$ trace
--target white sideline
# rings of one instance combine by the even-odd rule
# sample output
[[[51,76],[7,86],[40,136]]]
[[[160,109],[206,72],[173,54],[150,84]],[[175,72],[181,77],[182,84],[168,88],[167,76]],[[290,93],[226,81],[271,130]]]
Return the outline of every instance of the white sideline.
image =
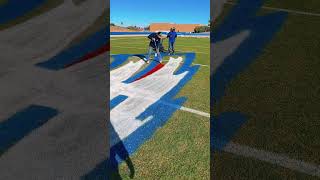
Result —
[[[286,12],[294,14],[306,15],[311,16],[315,16],[320,17],[320,14],[318,13],[314,13],[302,11],[287,9],[282,8],[278,8],[266,6],[262,6],[262,9],[266,9],[280,11]],[[237,3],[230,2],[226,2],[226,4],[236,5]]]

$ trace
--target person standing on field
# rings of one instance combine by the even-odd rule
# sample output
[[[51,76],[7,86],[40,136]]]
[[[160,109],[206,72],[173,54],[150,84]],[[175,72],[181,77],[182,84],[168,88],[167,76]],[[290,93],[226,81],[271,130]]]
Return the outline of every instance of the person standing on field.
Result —
[[[172,28],[169,33],[168,32],[167,38],[169,38],[169,45],[168,47],[169,55],[173,55],[175,50],[174,48],[174,44],[177,37],[177,33],[175,32],[175,28]]]

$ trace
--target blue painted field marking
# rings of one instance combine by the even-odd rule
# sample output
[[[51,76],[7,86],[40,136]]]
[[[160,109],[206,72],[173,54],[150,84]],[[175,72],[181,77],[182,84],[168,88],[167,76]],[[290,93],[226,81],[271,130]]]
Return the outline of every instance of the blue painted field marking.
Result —
[[[267,44],[271,41],[275,34],[279,31],[287,16],[287,13],[281,12],[273,13],[262,16],[256,16],[256,14],[263,4],[263,0],[250,1],[252,0],[239,0],[236,6],[232,9],[230,14],[225,19],[221,25],[211,34],[211,43],[215,43],[229,38],[239,33],[244,30],[250,30],[250,35],[238,48],[234,53],[227,57],[214,74],[211,74],[211,81],[210,85],[211,93],[211,102],[210,100],[211,107],[214,107],[221,99],[224,95],[225,89],[232,79],[247,68],[259,55]],[[227,112],[217,117],[211,116],[211,124],[210,133],[212,150],[221,149],[227,144],[240,128],[248,119],[240,113]],[[225,130],[223,131],[219,130],[220,128]]]
[[[23,0],[8,0],[6,3],[0,6],[0,26],[3,24],[7,23],[15,19],[25,15],[35,9],[39,7],[47,1],[45,0],[27,0],[29,1]]]
[[[247,117],[238,112],[225,112],[227,113],[223,113],[214,120],[214,119],[210,121],[210,128],[211,126],[213,133],[214,131],[214,136],[210,138],[211,144],[213,144],[213,150],[221,150],[230,142],[232,138],[235,134],[247,120]]]
[[[144,75],[145,74],[150,71],[158,65],[158,62],[152,61],[151,61],[149,65],[145,68],[139,72],[132,76],[128,79],[124,81],[123,82],[127,84],[129,84],[133,82],[137,79]]]
[[[118,55],[112,55],[111,57],[115,59],[113,61],[110,65],[110,70],[114,69],[120,66],[127,61],[127,59],[132,55],[126,54],[120,54]]]
[[[110,101],[110,110],[111,110],[116,106],[126,100],[128,97],[123,95],[120,95],[116,97],[111,100]]]
[[[37,63],[36,66],[37,66],[51,70],[59,70],[63,69],[68,65],[73,63],[77,61],[81,58],[90,53],[104,46],[109,43],[109,36],[106,35],[106,28],[104,28],[91,35],[87,38],[83,40],[78,44],[71,47],[63,51],[51,58],[40,63]]]
[[[52,118],[58,114],[58,111],[52,108],[43,106],[35,105],[30,105],[30,106],[18,112],[12,116],[8,119],[0,123],[0,151],[4,151],[6,150],[15,144],[29,134],[35,129],[40,127],[50,120]]]
[[[114,60],[110,66],[111,66],[111,70],[118,67],[127,61],[129,57],[137,56],[145,56],[148,54],[116,54],[111,56],[115,59]],[[149,65],[142,70],[138,72],[134,75],[127,79],[128,80],[123,81],[124,83],[129,84],[133,82],[141,77],[154,68],[158,65],[158,62],[154,61],[151,61]],[[187,53],[177,53],[173,56],[186,56],[186,59],[194,59],[195,57],[195,53],[191,52]],[[190,61],[188,60],[184,62],[182,66],[188,67],[189,66],[191,66],[193,61]],[[177,73],[179,73],[185,69],[182,67],[181,69],[180,67]],[[170,55],[164,53],[162,56],[165,57],[170,56]]]

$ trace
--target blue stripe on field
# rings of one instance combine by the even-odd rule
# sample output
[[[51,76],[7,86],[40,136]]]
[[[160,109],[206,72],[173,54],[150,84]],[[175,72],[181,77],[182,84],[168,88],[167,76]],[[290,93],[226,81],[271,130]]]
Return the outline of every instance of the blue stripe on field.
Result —
[[[105,45],[109,43],[109,37],[107,31],[108,27],[107,29],[104,28],[90,36],[76,45],[65,50],[51,58],[42,62],[36,64],[36,67],[37,66],[51,70],[58,70],[62,69],[67,65],[75,62],[85,55],[96,50]]]
[[[18,112],[12,116],[8,119],[0,123],[0,151],[4,151],[12,146],[34,130],[40,127],[47,122],[52,118],[58,114],[58,111],[49,107],[34,105],[30,105],[30,106]]]
[[[110,101],[110,111],[112,109],[119,104],[127,99],[129,97],[122,95],[120,95],[114,98]]]
[[[7,23],[17,18],[25,15],[33,10],[43,4],[46,0],[8,0],[6,3],[1,6],[0,7],[0,25]]]

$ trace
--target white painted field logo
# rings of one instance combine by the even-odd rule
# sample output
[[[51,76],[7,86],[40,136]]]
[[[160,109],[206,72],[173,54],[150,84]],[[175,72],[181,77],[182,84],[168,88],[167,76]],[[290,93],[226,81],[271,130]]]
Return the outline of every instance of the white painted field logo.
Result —
[[[110,80],[110,103],[111,109],[110,116],[111,150],[110,161],[120,162],[124,153],[131,154],[137,150],[139,146],[152,136],[155,131],[164,124],[179,107],[185,102],[186,98],[179,98],[175,99],[174,97],[186,83],[190,80],[197,70],[199,66],[191,66],[193,60],[196,54],[192,53],[186,53],[175,59],[171,57],[169,61],[165,64],[160,64],[156,62],[152,62],[147,67],[142,68],[145,63],[143,60],[126,62],[129,55],[117,55],[113,56],[115,59],[111,65]],[[120,66],[121,62],[125,65]]]

